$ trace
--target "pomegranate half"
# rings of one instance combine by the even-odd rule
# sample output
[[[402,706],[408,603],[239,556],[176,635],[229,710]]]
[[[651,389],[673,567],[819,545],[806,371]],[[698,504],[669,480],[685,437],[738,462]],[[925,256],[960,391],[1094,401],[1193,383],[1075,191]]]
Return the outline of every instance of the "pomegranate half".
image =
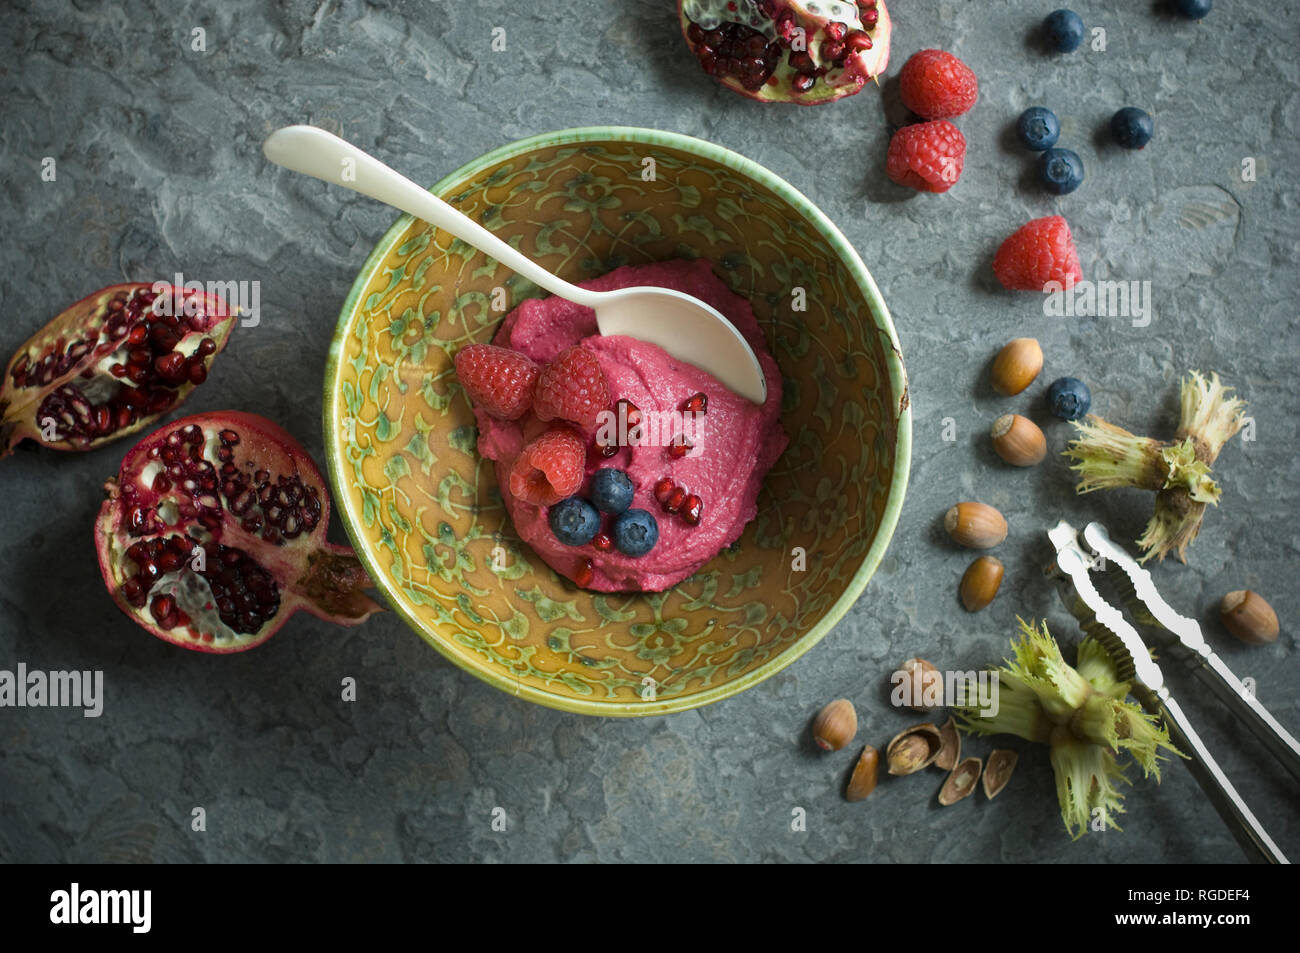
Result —
[[[330,497],[318,468],[297,441],[273,422],[249,413],[226,411],[186,417],[157,430],[126,453],[118,475],[105,483],[107,495],[96,522],[95,537],[103,579],[112,598],[127,615],[157,637],[186,648],[219,654],[243,651],[267,641],[298,608],[342,625],[358,624],[382,608],[362,591],[373,584],[351,548],[326,542]]]
[[[236,316],[219,297],[146,283],[126,283],[103,288],[66,309],[19,348],[0,383],[0,457],[8,455],[17,444],[29,438],[59,450],[85,451],[139,430],[181,403],[194,388],[205,381],[211,364],[236,323]]]
[[[729,88],[756,100],[814,105],[829,102],[857,93],[868,82],[885,71],[889,57],[891,22],[884,0],[678,0],[680,24],[684,35],[704,71]]]

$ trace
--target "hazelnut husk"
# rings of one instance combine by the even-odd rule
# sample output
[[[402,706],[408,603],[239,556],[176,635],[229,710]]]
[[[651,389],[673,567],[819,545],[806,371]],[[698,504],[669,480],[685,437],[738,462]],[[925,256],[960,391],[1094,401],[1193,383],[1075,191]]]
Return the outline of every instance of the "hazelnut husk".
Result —
[[[851,702],[842,698],[828,703],[819,713],[813,723],[812,732],[814,740],[822,750],[838,751],[849,743],[857,733],[857,719],[856,712]]]
[[[973,793],[982,770],[982,760],[977,757],[969,757],[958,764],[946,780],[938,796],[939,803],[943,806],[949,806]]]
[[[961,741],[954,719],[950,717],[940,729],[941,749],[933,762],[934,766],[946,771],[951,771],[956,765],[960,759]]]
[[[887,747],[886,758],[889,774],[897,776],[905,776],[924,769],[936,759],[942,747],[942,739],[938,728],[930,723],[923,723],[911,727],[901,732],[892,739]]]
[[[1018,756],[1017,752],[1005,749],[994,749],[988,756],[987,762],[983,773],[982,784],[986,798],[991,799],[997,795],[1007,784],[1018,762]]]
[[[879,760],[879,753],[873,746],[867,745],[861,754],[849,780],[845,793],[846,800],[853,802],[864,799],[873,792],[877,784]]]

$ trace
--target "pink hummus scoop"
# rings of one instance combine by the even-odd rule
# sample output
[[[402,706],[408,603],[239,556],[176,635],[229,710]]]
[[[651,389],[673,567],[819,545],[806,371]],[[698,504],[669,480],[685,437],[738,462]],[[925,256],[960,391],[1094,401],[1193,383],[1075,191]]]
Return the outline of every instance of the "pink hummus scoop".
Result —
[[[639,445],[621,447],[612,458],[589,452],[584,483],[578,494],[586,497],[590,476],[602,466],[625,470],[635,487],[632,507],[649,511],[658,520],[659,540],[649,553],[633,558],[613,549],[601,553],[594,545],[570,546],[560,542],[550,530],[546,508],[515,498],[509,491],[508,470],[526,443],[547,427],[530,412],[518,421],[501,421],[476,408],[479,453],[495,462],[498,481],[517,533],[557,572],[573,580],[590,559],[594,576],[585,588],[600,591],[661,591],[686,578],[738,538],[757,511],[756,500],[763,478],[789,442],[779,422],[783,383],[747,300],[729,291],[706,260],[678,261],[620,268],[580,286],[602,292],[637,285],[660,286],[692,294],[719,310],[742,333],[757,355],[767,381],[767,400],[760,407],[729,391],[708,373],[673,358],[660,348],[625,336],[599,336],[593,311],[557,297],[527,300],[506,316],[492,343],[522,352],[539,363],[551,362],[564,349],[580,343],[595,355],[609,385],[611,400],[628,399],[643,413],[645,438]],[[682,515],[666,512],[655,497],[655,484],[665,477],[704,502],[699,525],[690,525]],[[690,420],[680,413],[685,401],[701,392],[707,396],[707,412]],[[685,456],[675,457],[667,446],[684,431],[694,446]],[[608,532],[614,518],[605,515],[604,530]]]

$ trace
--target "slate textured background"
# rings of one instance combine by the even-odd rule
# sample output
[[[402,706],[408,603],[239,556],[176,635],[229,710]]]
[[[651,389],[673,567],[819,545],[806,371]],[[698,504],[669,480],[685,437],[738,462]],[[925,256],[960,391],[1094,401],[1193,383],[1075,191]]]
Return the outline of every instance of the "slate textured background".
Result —
[[[862,740],[881,745],[909,720],[885,702],[887,671],[913,654],[953,667],[977,667],[1004,655],[1016,615],[1048,616],[1058,634],[1075,631],[1037,571],[1050,522],[1103,517],[1121,539],[1137,536],[1150,500],[1135,493],[1077,500],[1059,457],[1025,473],[1000,465],[984,436],[991,419],[1014,408],[1046,422],[1041,392],[1063,373],[1089,381],[1099,413],[1141,432],[1168,433],[1176,412],[1176,381],[1187,368],[1216,369],[1250,401],[1258,440],[1230,444],[1220,460],[1225,493],[1186,565],[1159,565],[1156,579],[1173,605],[1202,619],[1216,646],[1285,724],[1298,731],[1296,402],[1300,74],[1296,11],[1260,1],[1223,4],[1199,24],[1176,20],[1152,2],[1076,2],[1087,23],[1106,28],[1106,49],[1053,57],[1036,48],[1033,28],[1052,3],[899,0],[892,77],[910,52],[935,45],[963,56],[982,80],[979,105],[958,122],[970,143],[964,176],[948,196],[918,196],[883,179],[884,153],[898,112],[895,82],[818,110],[760,106],[718,88],[701,75],[679,38],[669,0],[366,4],[354,1],[186,3],[8,3],[0,17],[3,175],[0,351],[6,355],[62,306],[111,281],[203,273],[262,282],[262,326],[240,332],[187,412],[238,406],[278,419],[320,457],[320,376],[337,310],[367,253],[395,215],[373,202],[267,167],[259,143],[276,126],[304,120],[331,128],[428,183],[492,147],[540,131],[601,122],[651,125],[713,140],[760,161],[815,200],[855,243],[891,303],[911,376],[916,444],[910,491],[894,544],[862,599],[833,633],[796,665],[737,699],[686,714],[644,721],[595,720],[522,704],[460,672],[390,616],[348,631],[300,617],[267,646],[236,658],[209,658],[176,650],[134,629],[103,594],[89,535],[102,480],[116,469],[126,444],[78,457],[37,450],[0,462],[0,667],[104,669],[108,700],[99,720],[61,709],[0,709],[0,860],[541,861],[847,861],[1238,862],[1240,854],[1182,766],[1131,790],[1123,833],[1093,834],[1073,845],[1062,829],[1045,751],[1029,749],[1005,794],[938,809],[939,773],[884,783],[866,804],[845,804],[838,792],[854,754],[818,755],[808,743],[808,721],[825,700],[845,695],[859,704]],[[987,267],[998,242],[1024,220],[1060,210],[1071,219],[1087,276],[1151,281],[1155,319],[1142,329],[1121,318],[1044,318],[1037,296],[1002,293]],[[1178,672],[1172,677],[1196,723],[1281,845],[1300,857],[1300,818],[1279,768]],[[1011,523],[1004,591],[990,610],[969,618],[956,603],[956,584],[970,557],[947,543],[938,522],[950,503],[974,496],[1001,507]],[[1089,175],[1079,192],[1055,201],[1032,186],[1032,161],[1008,138],[1009,123],[1035,102],[1055,108]],[[1249,650],[1233,643],[1213,620],[1217,598],[1240,586],[1266,593],[1284,623],[1277,645]],[[1007,338],[1037,335],[1049,362],[1040,380],[1020,399],[996,399],[987,386],[988,360]],[[1140,154],[1115,149],[1099,134],[1113,110],[1133,102],[1155,115],[1156,140]],[[357,677],[359,701],[340,703],[339,680]],[[507,28],[507,52],[489,50],[494,26]],[[56,157],[57,181],[40,180],[42,157]],[[789,829],[794,806],[808,811],[807,832]],[[194,806],[207,810],[207,832],[190,831]],[[508,830],[491,830],[492,808],[506,809]],[[1255,158],[1257,181],[1242,182],[1242,158]],[[189,49],[195,27],[206,30],[206,53]],[[1060,424],[1046,427],[1053,451],[1067,438]]]

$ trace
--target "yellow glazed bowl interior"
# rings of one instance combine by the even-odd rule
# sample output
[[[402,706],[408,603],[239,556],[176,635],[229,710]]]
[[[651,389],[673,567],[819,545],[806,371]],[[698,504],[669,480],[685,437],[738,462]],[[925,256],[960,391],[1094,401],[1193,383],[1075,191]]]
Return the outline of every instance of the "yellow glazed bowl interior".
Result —
[[[596,715],[633,716],[684,710],[729,697],[781,670],[817,643],[861,594],[888,545],[905,492],[910,454],[910,417],[901,352],[884,301],[859,257],[830,221],[789,185],[747,158],[700,140],[642,128],[598,127],[544,134],[495,150],[440,181],[430,190],[560,276],[577,283],[623,265],[704,256],[728,286],[751,301],[785,381],[782,421],[791,443],[763,483],[758,514],[738,542],[674,589],[658,594],[599,594],[583,591],[552,571],[512,530],[492,465],[477,455],[475,418],[454,374],[453,354],[468,343],[489,341],[505,311],[542,291],[451,235],[404,215],[383,237],[358,276],[339,318],[326,376],[325,423],[328,468],[339,512],[360,558],[394,609],[431,645],[465,670],[514,695],[551,707]]]

